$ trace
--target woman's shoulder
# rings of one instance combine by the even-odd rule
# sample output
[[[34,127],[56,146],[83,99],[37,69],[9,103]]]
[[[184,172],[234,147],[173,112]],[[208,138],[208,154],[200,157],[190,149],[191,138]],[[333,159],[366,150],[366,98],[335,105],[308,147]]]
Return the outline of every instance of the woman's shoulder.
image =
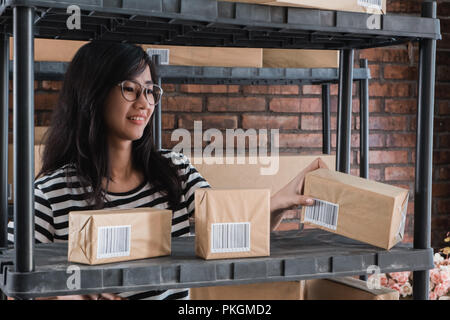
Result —
[[[171,149],[160,149],[158,151],[160,155],[166,158],[170,158],[175,165],[185,165],[190,163],[190,162],[187,156],[180,152],[175,151]]]
[[[66,164],[41,176],[35,180],[35,187],[40,189],[44,188],[48,188],[52,186],[58,184],[60,187],[62,183],[63,184],[70,182],[76,182],[77,180],[76,171],[76,167],[72,164]]]

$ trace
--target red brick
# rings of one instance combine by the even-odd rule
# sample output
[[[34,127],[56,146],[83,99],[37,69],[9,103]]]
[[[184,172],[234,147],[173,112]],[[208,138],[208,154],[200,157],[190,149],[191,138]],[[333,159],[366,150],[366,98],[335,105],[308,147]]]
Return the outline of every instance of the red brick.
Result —
[[[274,230],[276,231],[283,231],[298,230],[300,225],[300,222],[295,222],[289,221],[291,222],[281,222],[279,226]]]
[[[239,85],[213,85],[193,84],[184,84],[180,85],[180,92],[191,93],[238,93],[239,91]]]
[[[322,146],[322,134],[292,134],[288,133],[286,134],[280,134],[280,138],[279,147],[282,148],[313,148]]]
[[[403,100],[399,100],[387,99],[385,102],[385,111],[389,113],[413,114],[417,113],[417,100],[413,99]]]
[[[35,110],[53,110],[57,105],[57,103],[59,95],[56,93],[37,93],[33,96],[35,97],[34,101],[35,105]]]
[[[437,80],[440,81],[450,81],[450,66],[444,65],[440,66],[437,66]]]
[[[384,70],[384,78],[387,79],[393,79],[412,80],[416,80],[417,78],[417,69],[418,68],[405,65],[385,65]]]
[[[198,97],[176,96],[163,96],[162,101],[162,111],[166,111],[189,112],[202,112],[202,98]]]
[[[416,134],[391,134],[387,135],[387,141],[386,143],[387,147],[415,147],[416,143]]]
[[[450,118],[435,118],[435,122],[434,127],[435,132],[450,132]]]
[[[323,120],[321,115],[316,115],[318,116],[312,115],[302,115],[301,118],[301,126],[300,126],[302,130],[322,130],[322,124]]]
[[[298,116],[275,116],[253,115],[242,115],[242,127],[245,129],[253,128],[258,129],[262,129],[266,128],[271,129],[298,129]]]
[[[171,114],[163,114],[161,118],[162,125],[162,129],[174,129],[175,127],[175,115]]]
[[[369,64],[370,74],[371,72],[371,78],[374,79],[379,79],[380,77],[380,65],[376,64]]]
[[[398,163],[400,164],[409,162],[408,161],[408,151],[381,151],[371,150],[369,153],[369,163],[372,164],[391,164]],[[359,162],[359,157],[358,159],[358,164]]]
[[[295,95],[299,94],[299,86],[295,85],[246,85],[248,86],[243,86],[243,94],[261,94],[282,95]]]
[[[161,85],[164,93],[173,92],[177,91],[176,90],[176,85],[174,84],[165,83]]]
[[[439,136],[439,147],[442,148],[450,148],[450,135],[443,135]]]
[[[383,48],[373,48],[369,49],[361,50],[360,55],[360,59],[368,59],[369,61],[382,62],[407,63],[409,63],[409,58],[408,51],[404,48],[397,48],[393,49]]]
[[[305,95],[321,95],[322,93],[322,87],[319,85],[303,85],[302,88],[302,93]]]
[[[448,52],[449,51],[443,50],[438,50],[436,53],[436,61],[437,65],[449,65],[450,63],[450,56]]]
[[[436,86],[436,98],[439,99],[450,99],[450,84],[439,83],[439,81]]]
[[[276,112],[290,112],[294,113],[305,112],[309,112],[313,113],[322,111],[322,104],[320,98],[274,98],[270,102],[269,107],[271,111]]]
[[[449,115],[450,113],[450,100],[445,100],[447,101],[440,101],[438,102],[439,114],[442,115]]]
[[[338,96],[339,89],[338,84],[331,84],[330,87],[330,95],[333,96]],[[359,90],[357,84],[357,82],[354,82],[352,88],[352,96],[355,97],[359,94]]]
[[[49,81],[45,80],[41,82],[42,86],[42,89],[47,90],[53,91],[57,91],[61,90],[63,82],[61,81]]]
[[[440,180],[450,180],[450,167],[448,166],[444,167],[439,168],[438,172],[438,176]]]
[[[239,111],[265,111],[266,107],[266,102],[265,98],[261,97],[208,97],[207,102],[207,107],[208,111],[216,112]]]
[[[378,113],[382,112],[382,104],[381,99],[377,99],[371,98],[369,101],[369,113]]]
[[[433,197],[450,197],[450,183],[446,182],[442,183],[433,183],[432,189],[433,187],[432,193]]]
[[[413,215],[414,213],[414,201],[410,201],[412,200],[410,198],[408,202],[407,215]]]
[[[410,181],[414,180],[415,171],[414,167],[387,167],[386,166],[384,176],[385,174],[385,179],[386,181],[399,180],[405,180]]]
[[[380,116],[379,116],[373,116],[369,118],[369,129],[372,130],[380,130],[395,131],[399,131],[406,130],[407,128],[407,118],[405,117]],[[357,122],[357,129],[359,129],[359,122]]]
[[[390,13],[421,13],[421,4],[422,0],[406,0],[408,1],[400,0],[388,0],[387,3],[387,12]]]
[[[446,2],[439,2],[438,6],[437,7],[437,13],[438,17],[446,17],[450,16],[450,3]]]
[[[384,83],[372,82],[369,87],[370,96],[379,97],[411,97],[414,93],[413,87],[409,84],[401,82],[401,83],[395,82],[397,83]]]
[[[450,151],[444,151],[440,150],[442,151],[434,151],[433,154],[433,162],[436,164],[446,164],[450,163]]]
[[[206,130],[210,128],[225,129],[232,129],[237,128],[237,116],[219,115],[195,115],[185,114],[180,116],[179,115],[178,126],[179,128],[190,129],[194,129],[194,121],[202,121],[202,131]]]
[[[444,214],[449,215],[450,213],[450,199],[438,199],[436,200],[437,204],[437,210],[439,214]]]

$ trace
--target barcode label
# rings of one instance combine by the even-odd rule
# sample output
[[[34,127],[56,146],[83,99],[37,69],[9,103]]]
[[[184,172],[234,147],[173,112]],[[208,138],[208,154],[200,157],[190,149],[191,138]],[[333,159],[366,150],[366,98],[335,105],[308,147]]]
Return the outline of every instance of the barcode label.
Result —
[[[148,50],[147,48],[147,53],[150,57],[150,58],[154,55],[159,55],[160,57],[160,64],[164,65],[168,65],[169,63],[169,49],[155,49],[149,48]]]
[[[305,206],[305,213],[304,222],[310,222],[317,225],[325,227],[332,230],[336,230],[337,228],[339,205],[333,203],[318,199],[314,199],[316,203],[312,206]]]
[[[130,254],[131,229],[131,225],[124,226],[118,226],[98,227],[98,238],[97,259],[116,257],[129,256]]]
[[[220,223],[212,224],[211,237],[211,252],[214,253],[237,252],[245,252],[250,251],[250,225],[249,221],[244,223]]]
[[[369,8],[380,9],[381,11],[382,7],[382,0],[358,0],[358,5]]]

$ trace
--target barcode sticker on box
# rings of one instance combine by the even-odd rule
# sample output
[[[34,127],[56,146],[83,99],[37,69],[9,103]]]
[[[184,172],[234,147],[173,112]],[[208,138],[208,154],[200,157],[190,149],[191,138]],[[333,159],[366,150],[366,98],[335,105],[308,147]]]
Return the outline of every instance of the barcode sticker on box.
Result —
[[[123,226],[118,226],[98,227],[98,232],[97,259],[116,257],[129,256],[130,254],[131,230],[131,225],[127,225]]]
[[[382,4],[383,6],[382,0],[358,0],[358,5],[363,7],[377,9],[382,9]]]
[[[211,225],[211,252],[214,253],[239,252],[246,252],[250,251],[250,228],[251,226],[249,222],[245,222],[243,223],[216,223]]]
[[[150,57],[150,58],[154,55],[159,55],[160,57],[160,64],[163,65],[169,65],[169,49],[161,49],[149,48],[148,50],[147,48],[147,53]]]
[[[312,223],[321,226],[325,227],[332,230],[336,230],[338,221],[339,205],[333,203],[318,199],[314,199],[316,203],[312,206],[305,206],[305,214],[304,221]]]

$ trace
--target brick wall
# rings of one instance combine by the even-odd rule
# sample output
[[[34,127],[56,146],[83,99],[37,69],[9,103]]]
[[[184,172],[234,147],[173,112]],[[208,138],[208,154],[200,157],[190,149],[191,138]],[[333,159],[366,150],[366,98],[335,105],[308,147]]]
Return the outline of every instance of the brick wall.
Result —
[[[203,132],[209,128],[228,129],[244,129],[255,128],[280,129],[280,151],[290,151],[302,154],[320,154],[322,141],[321,128],[321,87],[312,85],[265,86],[229,85],[164,85],[166,95],[163,100],[163,147],[172,147],[178,141],[170,141],[171,132],[177,128],[193,129],[193,121],[202,120]],[[370,178],[409,189],[412,198],[414,188],[417,70],[418,44],[365,50],[354,54],[356,63],[360,57],[368,59],[373,79],[370,84]],[[441,247],[445,233],[450,230],[450,35],[450,0],[440,1],[438,10],[444,39],[438,42],[434,148],[432,219],[432,246]],[[61,82],[44,81],[36,83],[36,125],[49,125],[50,115],[61,86]],[[353,105],[351,174],[359,175],[359,111],[358,88],[355,84]],[[420,14],[420,0],[388,0],[388,12],[406,14]],[[332,153],[335,153],[335,141],[337,94],[337,86],[333,85],[331,89],[332,97],[331,101]],[[413,241],[413,197],[408,209],[405,242]],[[299,220],[285,220],[279,230],[287,230],[299,227]]]

